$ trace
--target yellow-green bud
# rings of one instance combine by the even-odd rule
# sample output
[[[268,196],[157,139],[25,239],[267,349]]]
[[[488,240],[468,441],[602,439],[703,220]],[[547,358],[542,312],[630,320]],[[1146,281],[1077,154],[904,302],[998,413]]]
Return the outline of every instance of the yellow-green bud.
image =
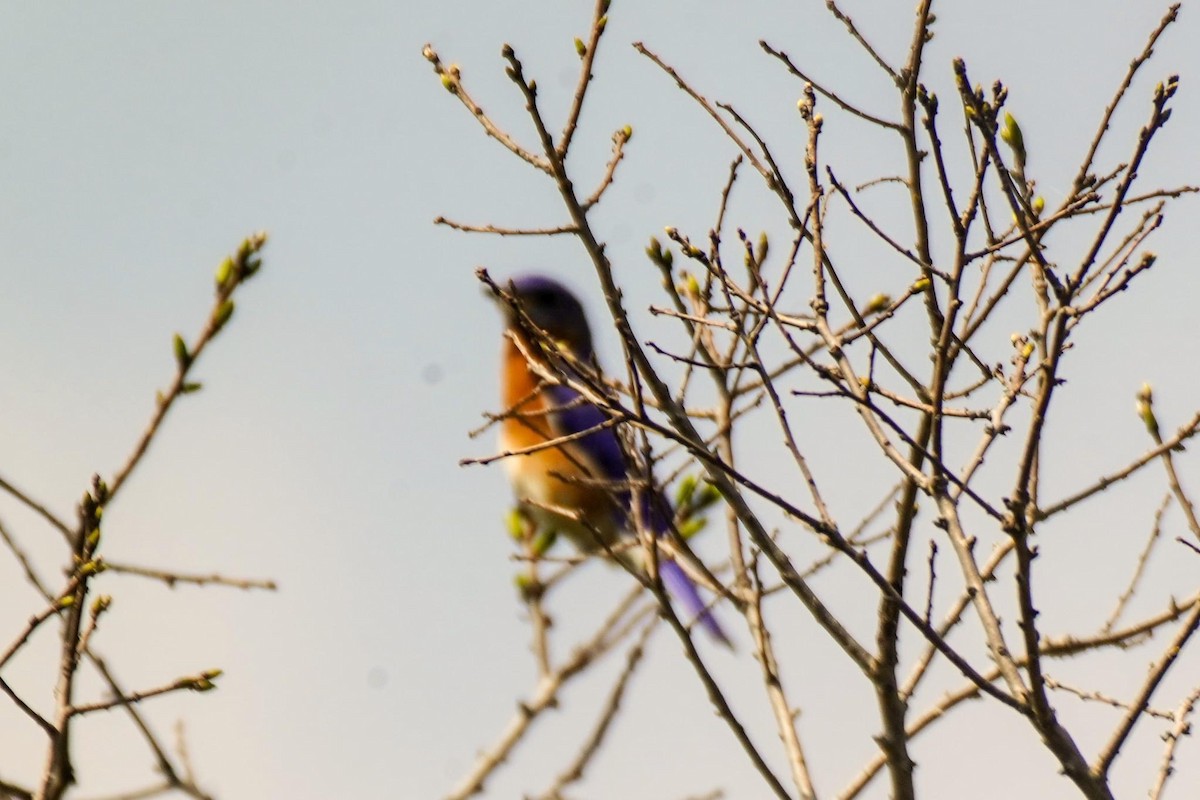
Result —
[[[526,518],[518,508],[512,508],[506,516],[505,520],[506,528],[510,537],[519,541],[524,539],[527,533]]]
[[[1152,435],[1157,437],[1159,429],[1157,421],[1152,408],[1153,401],[1152,388],[1149,383],[1144,383],[1138,393],[1136,408],[1147,429]]]
[[[600,17],[596,24],[597,31],[602,33],[607,25],[607,15],[605,15]]]
[[[923,277],[914,282],[912,286],[914,291],[923,291],[929,288],[930,284],[930,279]]]
[[[553,530],[542,530],[537,533],[531,546],[531,553],[535,558],[543,555],[555,544],[557,537],[557,531]]]
[[[656,237],[651,237],[650,242],[645,251],[650,259],[656,263],[662,264],[665,259],[661,244]]]
[[[675,505],[680,508],[689,505],[693,497],[698,484],[697,478],[693,475],[685,475],[681,480],[676,490]]]
[[[679,536],[685,540],[689,539],[701,531],[707,524],[707,518],[703,517],[694,517],[682,523],[679,527]]]
[[[215,282],[218,288],[223,288],[232,275],[234,267],[234,260],[230,257],[226,257],[218,266],[215,273]]]
[[[885,293],[878,293],[869,298],[862,311],[863,314],[873,314],[878,313],[886,309],[892,302],[891,297]]]
[[[1043,197],[1039,195],[1040,196],[1035,197],[1032,203],[1032,209],[1035,217],[1040,217],[1044,210],[1045,206],[1045,201]]]
[[[235,307],[233,300],[225,300],[218,309],[214,312],[214,325],[217,330],[221,329],[229,320],[233,314]]]
[[[58,606],[63,609],[68,608],[74,605],[75,601],[74,595],[67,595],[60,598],[58,602]]]
[[[694,509],[698,510],[702,510],[709,507],[718,501],[721,497],[720,491],[713,485],[709,483],[705,483],[701,488],[693,504]]]
[[[579,57],[583,58],[587,53],[587,47],[581,38],[576,37],[574,40],[575,49]]]
[[[173,339],[173,347],[176,360],[180,369],[186,369],[190,364],[192,359],[186,343],[181,335],[176,333]]]
[[[441,76],[441,83],[446,90],[453,94],[457,94],[457,87],[453,78],[448,73],[443,73]]]
[[[632,137],[633,131],[631,125],[627,125],[620,129],[625,141],[628,142]]]
[[[1024,160],[1025,150],[1022,132],[1017,122],[1011,113],[1005,111],[1004,121],[999,133],[1002,140],[1012,148],[1017,155],[1019,159]]]
[[[518,573],[514,578],[514,585],[523,600],[529,602],[536,598],[543,590],[542,585],[538,582],[534,576],[528,573]]]

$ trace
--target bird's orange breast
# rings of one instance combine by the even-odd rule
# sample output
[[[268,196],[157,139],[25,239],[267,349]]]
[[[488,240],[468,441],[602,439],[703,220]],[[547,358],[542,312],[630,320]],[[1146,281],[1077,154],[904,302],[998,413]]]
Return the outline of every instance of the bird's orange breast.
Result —
[[[518,499],[569,510],[601,527],[610,527],[613,505],[608,492],[594,482],[603,476],[578,442],[568,442],[508,457],[505,462]],[[532,371],[526,353],[535,358],[533,351],[520,340],[521,333],[510,330],[505,337],[501,371],[502,397],[505,417],[501,423],[500,446],[505,452],[521,452],[552,441],[562,435],[555,430],[550,414],[554,408],[553,401],[544,389],[544,381]]]

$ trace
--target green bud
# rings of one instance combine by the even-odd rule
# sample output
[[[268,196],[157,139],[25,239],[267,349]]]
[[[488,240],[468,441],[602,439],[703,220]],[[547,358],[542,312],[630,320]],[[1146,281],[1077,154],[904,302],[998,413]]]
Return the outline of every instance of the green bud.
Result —
[[[543,586],[532,574],[523,572],[517,574],[514,578],[514,584],[519,594],[524,602],[531,602],[541,595],[543,591]]]
[[[99,595],[93,602],[91,606],[91,613],[93,617],[98,616],[109,608],[112,602],[112,597],[109,595]]]
[[[223,675],[223,670],[218,668],[219,669],[211,669],[206,671],[202,673],[202,677],[211,680],[215,680]]]
[[[175,357],[178,365],[181,370],[187,369],[191,365],[192,358],[186,343],[181,335],[176,333],[173,339],[173,345]]]
[[[181,388],[181,393],[188,394],[200,391],[203,387],[202,382],[185,382]]]
[[[720,500],[722,496],[718,488],[711,483],[705,483],[701,488],[694,503],[694,509],[698,511],[703,510],[711,506]]]
[[[765,261],[769,252],[769,240],[765,231],[760,233],[755,258],[758,264],[762,265]]]
[[[527,534],[527,524],[525,515],[517,508],[513,508],[507,514],[505,520],[506,528],[510,537],[518,541],[523,540]]]
[[[650,259],[656,263],[661,263],[663,260],[663,251],[660,243],[656,237],[651,237],[650,242],[645,251]]]
[[[677,488],[675,498],[675,506],[682,509],[688,506],[691,502],[698,485],[698,479],[693,475],[685,475],[681,480]]]
[[[1011,147],[1019,161],[1024,161],[1025,157],[1025,149],[1022,132],[1014,117],[1009,112],[1005,112],[1004,121],[999,133],[1001,139]]]
[[[878,313],[883,311],[891,304],[892,300],[888,294],[884,293],[878,293],[869,298],[861,313],[867,315]]]
[[[226,257],[219,265],[215,273],[215,282],[218,289],[224,288],[232,276],[234,267],[234,260],[230,257]]]
[[[707,524],[707,518],[703,517],[694,517],[687,520],[679,526],[679,533],[681,538],[685,540],[690,539],[702,530]]]
[[[87,536],[86,545],[89,549],[94,550],[99,544],[101,537],[101,528],[96,528]]]
[[[1137,402],[1136,406],[1137,412],[1143,421],[1149,433],[1157,438],[1159,431],[1158,424],[1152,408],[1153,401],[1152,388],[1149,383],[1144,383],[1137,395]]]
[[[603,32],[607,24],[607,15],[605,15],[600,17],[596,24],[597,31],[601,33]]]
[[[555,543],[557,538],[557,531],[550,529],[548,530],[540,530],[535,537],[531,547],[531,555],[536,558],[540,557],[546,553]]]
[[[233,300],[227,299],[218,308],[214,314],[213,320],[215,328],[219,331],[227,323],[233,314],[235,307]]]
[[[587,48],[584,42],[580,38],[576,37],[574,41],[575,50],[580,58],[586,57],[587,52]]]

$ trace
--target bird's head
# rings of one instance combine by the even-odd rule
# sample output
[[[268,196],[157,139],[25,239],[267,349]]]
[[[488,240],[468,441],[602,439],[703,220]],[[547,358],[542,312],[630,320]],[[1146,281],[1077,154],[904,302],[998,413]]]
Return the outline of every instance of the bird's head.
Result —
[[[576,357],[586,360],[593,356],[591,334],[582,304],[571,291],[556,281],[540,275],[525,275],[513,278],[507,283],[507,288],[525,315],[553,340],[567,346]],[[510,307],[505,307],[506,320],[510,327],[518,327],[516,312]]]

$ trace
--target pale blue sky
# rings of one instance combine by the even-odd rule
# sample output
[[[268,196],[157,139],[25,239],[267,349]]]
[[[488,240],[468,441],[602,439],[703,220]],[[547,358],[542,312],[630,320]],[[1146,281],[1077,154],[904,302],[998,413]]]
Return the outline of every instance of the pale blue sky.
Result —
[[[281,582],[278,594],[180,587],[172,591],[136,578],[103,577],[116,602],[95,641],[133,688],[219,665],[227,671],[217,692],[155,699],[145,708],[160,734],[182,717],[203,785],[220,798],[435,797],[449,789],[529,691],[533,670],[501,520],[511,497],[500,470],[457,467],[459,457],[489,453],[491,440],[470,441],[465,433],[494,407],[499,322],[471,276],[485,264],[499,276],[530,267],[555,273],[587,297],[595,319],[594,277],[573,241],[494,240],[434,228],[438,213],[470,222],[557,224],[563,219],[552,185],[486,138],[421,59],[421,44],[433,42],[489,112],[530,140],[520,100],[503,74],[500,43],[510,41],[543,88],[544,108],[560,113],[578,68],[571,39],[584,33],[591,3],[0,3],[0,473],[66,515],[94,472],[110,474],[124,459],[172,370],[171,333],[195,334],[210,301],[212,270],[246,233],[270,231],[265,271],[244,290],[233,325],[198,365],[202,393],[183,400],[126,493],[110,510],[104,553],[113,560],[271,578]],[[795,105],[801,87],[762,53],[764,37],[857,102],[891,114],[890,89],[817,2],[615,2],[574,166],[597,176],[613,129],[631,123],[635,132],[616,186],[597,217],[642,330],[668,337],[670,327],[646,314],[658,274],[640,253],[665,224],[702,235],[710,224],[733,150],[698,109],[628,44],[643,39],[711,97],[732,100],[778,142],[796,170],[803,146]],[[1166,4],[1100,0],[941,3],[926,78],[951,105],[950,58],[963,54],[976,81],[1010,86],[1010,107],[1022,118],[1033,169],[1051,205],[1071,176],[1103,106]],[[1177,426],[1195,409],[1196,200],[1182,200],[1153,244],[1161,261],[1112,316],[1118,322],[1084,336],[1066,392],[1092,412],[1060,418],[1056,434],[1069,454],[1051,484],[1074,488],[1072,467],[1114,468],[1147,446],[1131,408],[1137,385],[1153,381],[1164,428]],[[761,797],[755,777],[668,636],[657,637],[628,702],[632,708],[581,793],[582,797],[677,798],[724,786],[730,798]],[[1021,720],[977,706],[917,745],[917,759],[955,747],[959,770],[919,772],[929,797],[1063,796],[1069,790]],[[874,729],[870,693],[806,617],[787,621],[788,678],[803,708],[821,790],[832,795],[874,751],[869,739],[848,743],[836,730]],[[1143,172],[1147,185],[1197,183],[1199,23],[1187,7],[1116,120],[1112,163],[1129,151],[1154,82],[1174,71],[1184,75],[1175,113]],[[1097,619],[1086,555],[1100,536],[1139,543],[1162,488],[1157,471],[1127,488],[1117,508],[1071,521],[1068,570],[1080,584],[1045,612],[1065,623]],[[572,691],[492,784],[491,798],[541,790],[571,752],[607,683],[593,679]],[[86,722],[77,765],[90,797],[151,778],[152,761],[119,713]],[[847,185],[879,176],[898,153],[829,107],[824,152]],[[845,517],[878,498],[861,495],[863,472],[836,462],[845,433],[836,423],[799,424]],[[776,740],[749,655],[713,654],[714,666],[767,750]],[[41,763],[41,741],[18,711],[0,702],[0,778],[29,782]],[[629,578],[590,566],[558,615],[562,636],[605,609]],[[908,40],[910,3],[847,2],[869,37],[897,62]],[[0,497],[2,520],[28,545],[46,575],[56,576],[57,536],[7,499]],[[8,556],[0,556],[0,642],[37,608]],[[1161,746],[1148,725],[1117,772],[1123,796],[1140,796]],[[48,637],[24,654],[10,681],[46,704]],[[977,725],[997,725],[1028,776],[1012,776],[998,754],[971,748]],[[770,202],[748,190],[741,196],[738,225],[782,231]],[[1159,564],[1156,580],[1182,594],[1195,589],[1197,563]],[[882,267],[857,276],[861,290],[896,292],[907,281]],[[1200,774],[1184,771],[1170,796],[1188,797],[1200,790]],[[888,256],[846,223],[864,261]],[[1128,682],[1107,683],[1104,659],[1083,672],[1115,694]],[[1095,598],[1126,562],[1096,567]],[[768,431],[761,471],[784,467]],[[845,598],[859,583],[817,583],[829,596]],[[598,333],[602,357],[616,365],[615,337]],[[1076,719],[1111,719],[1063,698]]]

